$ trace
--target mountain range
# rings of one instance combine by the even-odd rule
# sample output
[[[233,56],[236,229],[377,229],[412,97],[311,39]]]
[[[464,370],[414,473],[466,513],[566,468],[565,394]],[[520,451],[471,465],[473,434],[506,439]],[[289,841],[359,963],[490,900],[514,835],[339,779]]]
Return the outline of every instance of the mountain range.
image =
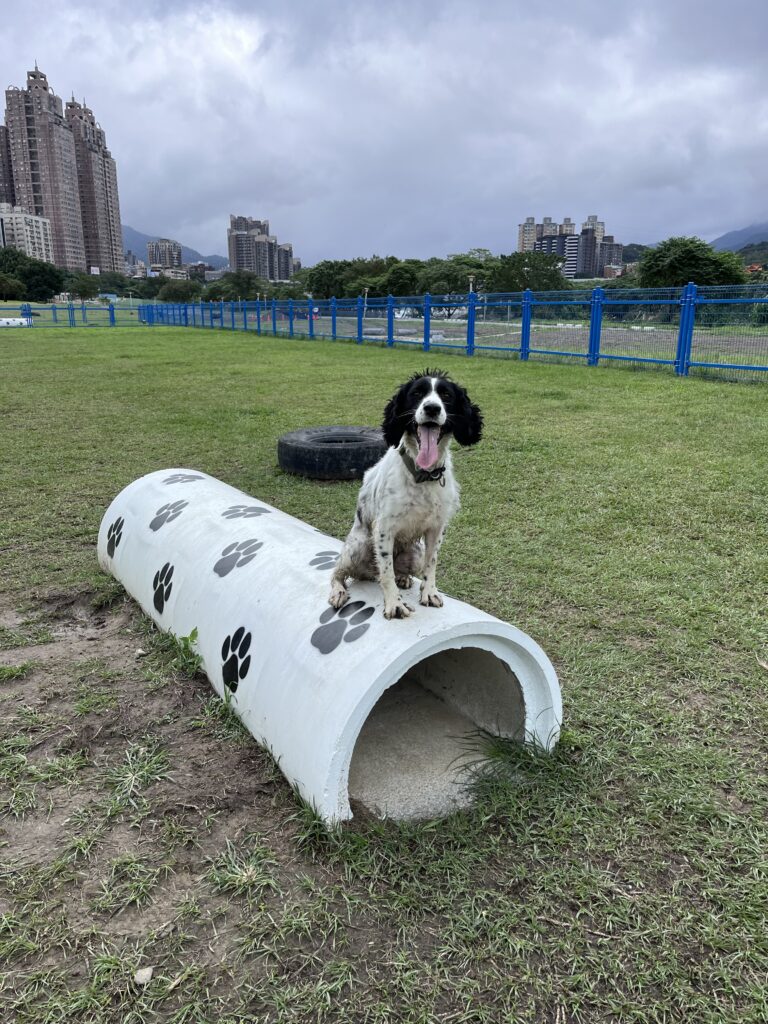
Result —
[[[130,250],[137,258],[146,262],[147,258],[147,243],[165,236],[145,234],[127,225],[122,225],[124,251]],[[204,262],[217,270],[228,265],[228,258],[218,255],[203,255],[190,247],[182,245],[182,263]]]
[[[747,245],[754,245],[768,240],[768,222],[754,224],[739,230],[730,231],[715,239],[710,243],[715,250],[737,252]]]

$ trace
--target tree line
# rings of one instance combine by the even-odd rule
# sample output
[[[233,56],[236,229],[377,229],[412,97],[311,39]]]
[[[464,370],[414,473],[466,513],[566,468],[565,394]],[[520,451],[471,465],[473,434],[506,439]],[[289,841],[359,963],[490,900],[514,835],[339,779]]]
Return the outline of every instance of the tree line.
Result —
[[[480,293],[535,291],[556,291],[589,286],[586,282],[564,278],[558,255],[531,252],[496,255],[487,250],[478,248],[444,258],[402,259],[393,256],[321,261],[312,267],[301,269],[290,283],[270,283],[247,271],[227,272],[217,281],[171,280],[164,277],[134,278],[108,271],[97,276],[68,272],[29,257],[14,248],[0,248],[0,299],[45,303],[64,291],[81,300],[94,299],[100,292],[141,300],[174,302],[306,298],[353,298],[367,293],[370,297],[431,295],[445,297],[466,295],[470,290]],[[711,245],[695,237],[674,237],[642,251],[636,272],[602,283],[605,288],[677,287],[692,281],[700,285],[740,284],[747,280],[743,262],[736,253],[715,251]]]

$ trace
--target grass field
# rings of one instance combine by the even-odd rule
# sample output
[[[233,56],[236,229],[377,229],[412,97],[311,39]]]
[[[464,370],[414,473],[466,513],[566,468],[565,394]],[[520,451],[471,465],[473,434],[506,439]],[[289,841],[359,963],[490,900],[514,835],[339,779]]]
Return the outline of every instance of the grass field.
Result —
[[[418,351],[196,331],[95,329],[0,332],[3,385],[0,394],[0,857],[0,1020],[22,1024],[242,1024],[254,1021],[399,1022],[757,1024],[768,1019],[768,828],[767,737],[768,425],[763,388],[576,366],[446,358],[444,365],[467,387],[486,415],[486,438],[478,448],[455,453],[464,504],[443,545],[439,586],[519,626],[542,644],[559,670],[566,715],[562,742],[551,757],[500,747],[474,812],[416,826],[360,820],[328,834],[197,674],[191,652],[159,635],[96,564],[95,541],[102,514],[117,491],[144,472],[170,466],[198,467],[338,537],[353,519],[356,484],[321,485],[282,474],[275,462],[278,435],[307,424],[376,423],[393,389],[424,361]]]

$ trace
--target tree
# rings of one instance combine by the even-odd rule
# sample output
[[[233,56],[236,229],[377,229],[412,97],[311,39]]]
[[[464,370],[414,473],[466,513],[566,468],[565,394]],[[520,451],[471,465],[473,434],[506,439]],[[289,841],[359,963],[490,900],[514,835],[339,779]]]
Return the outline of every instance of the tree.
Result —
[[[202,286],[199,281],[187,280],[168,280],[162,286],[157,295],[158,300],[164,302],[174,302],[185,303],[192,302],[200,297],[202,290]]]
[[[9,274],[4,273],[0,273],[0,298],[5,300],[12,299],[23,301],[25,297],[25,287],[23,282],[18,278]]]
[[[641,287],[681,287],[691,282],[701,285],[720,285],[742,283],[747,279],[741,260],[736,254],[727,251],[717,252],[711,245],[696,237],[672,237],[643,253],[640,263],[638,276]]]
[[[98,294],[100,289],[99,279],[97,276],[93,276],[82,273],[78,273],[70,276],[66,283],[66,290],[82,301],[95,298]]]
[[[570,289],[570,283],[563,275],[561,269],[562,258],[556,254],[552,254],[528,251],[502,255],[498,258],[497,266],[491,274],[486,286],[489,292],[519,292],[529,288],[534,291],[556,291]]]
[[[0,250],[0,273],[12,276],[23,284],[24,300],[31,302],[48,302],[56,294],[62,290],[65,276],[63,272],[52,264],[31,258],[19,250],[6,247]]]

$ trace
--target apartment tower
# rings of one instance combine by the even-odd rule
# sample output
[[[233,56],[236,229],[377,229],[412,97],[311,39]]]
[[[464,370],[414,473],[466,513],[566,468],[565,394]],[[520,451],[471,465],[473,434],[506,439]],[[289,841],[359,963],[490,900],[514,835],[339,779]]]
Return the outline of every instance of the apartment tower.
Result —
[[[0,197],[32,215],[50,220],[55,264],[65,269],[83,271],[97,267],[101,270],[123,270],[122,236],[115,163],[106,145],[105,136],[89,108],[72,100],[65,111],[61,100],[50,88],[46,75],[36,67],[28,73],[26,88],[12,87],[6,90],[5,133],[0,132]],[[4,151],[10,159],[13,196],[8,195],[8,185],[4,183]]]
[[[74,137],[86,262],[87,269],[98,268],[101,272],[110,271],[124,272],[123,243],[117,183],[116,165],[106,144],[105,134],[88,107],[75,101],[74,97],[66,104],[65,117]]]

